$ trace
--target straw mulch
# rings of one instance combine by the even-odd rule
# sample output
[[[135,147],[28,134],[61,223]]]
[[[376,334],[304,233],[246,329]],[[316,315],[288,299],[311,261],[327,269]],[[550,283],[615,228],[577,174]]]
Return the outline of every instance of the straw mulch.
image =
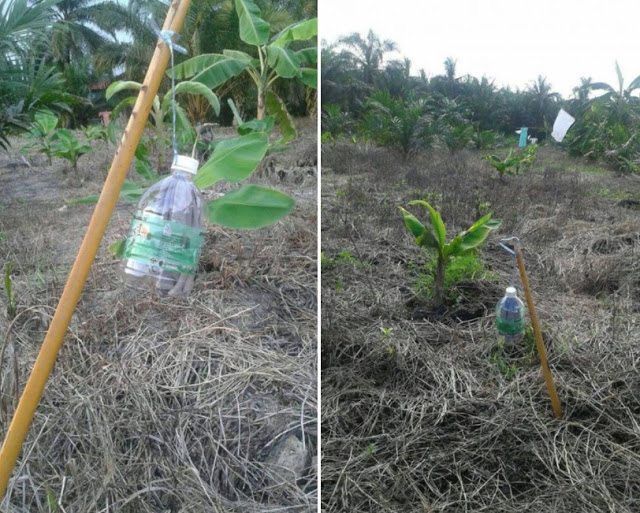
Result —
[[[323,250],[328,260],[347,250],[367,266],[343,260],[324,267],[322,285],[322,503],[326,512],[564,512],[639,512],[640,434],[640,276],[638,264],[640,220],[636,211],[596,191],[617,186],[624,194],[639,194],[640,181],[633,177],[587,176],[571,171],[576,164],[549,150],[535,172],[498,183],[473,152],[450,158],[435,155],[408,168],[369,168],[379,181],[362,176],[323,175]],[[487,203],[504,224],[479,253],[498,281],[478,281],[473,299],[485,308],[477,318],[463,322],[453,317],[454,307],[442,316],[430,315],[414,321],[416,299],[413,291],[414,267],[425,260],[404,227],[396,207],[421,196],[441,208],[450,235],[470,225],[476,215],[474,198]],[[528,337],[514,354],[497,345],[492,311],[514,271],[511,257],[496,244],[501,237],[520,236],[551,367],[564,410],[564,419],[554,420],[535,349]]]
[[[134,206],[121,206],[115,212],[32,425],[0,510],[9,513],[36,511],[81,512],[316,512],[317,380],[316,331],[316,229],[315,176],[295,186],[268,178],[268,185],[291,193],[298,203],[294,213],[272,227],[249,233],[209,227],[193,294],[187,300],[165,299],[123,288],[118,262],[109,255],[106,247],[125,234]],[[7,318],[5,291],[0,291],[0,331],[4,344],[0,390],[0,436],[5,434],[20,392],[26,381],[92,211],[92,206],[63,207],[61,196],[78,196],[101,183],[98,175],[79,192],[47,178],[58,169],[22,170],[25,183],[17,194],[7,194],[0,215],[0,253],[16,264],[12,280],[17,300],[17,318]],[[38,186],[39,177],[49,186]]]

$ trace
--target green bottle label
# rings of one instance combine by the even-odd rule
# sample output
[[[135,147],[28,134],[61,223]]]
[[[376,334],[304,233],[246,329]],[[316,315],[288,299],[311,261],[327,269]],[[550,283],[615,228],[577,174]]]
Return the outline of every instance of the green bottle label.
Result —
[[[192,227],[176,221],[166,220],[159,215],[139,210],[134,213],[122,257],[147,266],[151,273],[158,273],[164,271],[185,274],[195,274],[200,254],[200,250],[204,240],[204,232],[199,228]]]
[[[525,320],[523,316],[519,319],[505,319],[498,316],[496,320],[497,327],[498,333],[505,335],[516,335],[524,332],[525,326]]]

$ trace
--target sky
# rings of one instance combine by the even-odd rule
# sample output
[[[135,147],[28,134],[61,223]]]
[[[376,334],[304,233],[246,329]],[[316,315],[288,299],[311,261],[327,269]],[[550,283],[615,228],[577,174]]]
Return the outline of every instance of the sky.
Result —
[[[444,73],[444,62],[447,57],[455,58],[457,77],[469,74],[479,77],[484,75],[495,80],[496,85],[523,89],[540,75],[546,76],[554,91],[569,99],[581,76],[592,77],[594,81],[608,83],[617,88],[615,61],[619,63],[626,86],[640,73],[640,3],[633,0],[540,0],[534,1],[512,0],[319,0],[319,37],[330,43],[349,33],[358,32],[365,36],[370,28],[382,39],[390,39],[397,44],[400,52],[391,58],[407,57],[411,59],[414,73],[423,68],[429,77]]]

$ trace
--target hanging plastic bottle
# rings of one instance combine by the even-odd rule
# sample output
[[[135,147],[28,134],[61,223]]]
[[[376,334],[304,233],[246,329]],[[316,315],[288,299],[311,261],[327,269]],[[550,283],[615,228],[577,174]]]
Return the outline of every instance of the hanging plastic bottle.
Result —
[[[523,337],[525,329],[525,308],[523,302],[518,298],[515,286],[509,286],[506,290],[505,295],[496,307],[496,323],[499,334],[503,337],[506,344],[512,344],[520,341]]]
[[[125,244],[123,255],[125,259],[125,280],[129,285],[139,286],[151,280],[160,295],[183,297],[191,292],[204,238],[202,223],[204,215],[202,197],[192,178],[198,171],[198,160],[185,156],[178,155],[174,158],[171,175],[150,187],[141,198],[131,224]]]

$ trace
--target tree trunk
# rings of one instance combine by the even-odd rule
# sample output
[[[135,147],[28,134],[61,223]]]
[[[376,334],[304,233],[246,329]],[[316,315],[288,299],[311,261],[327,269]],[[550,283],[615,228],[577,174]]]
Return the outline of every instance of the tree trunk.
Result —
[[[265,90],[261,87],[258,91],[258,100],[257,115],[257,119],[260,120],[264,119],[266,112],[266,97]]]
[[[434,302],[434,308],[439,309],[444,306],[444,289],[445,267],[445,263],[440,256],[438,256],[435,279]]]

